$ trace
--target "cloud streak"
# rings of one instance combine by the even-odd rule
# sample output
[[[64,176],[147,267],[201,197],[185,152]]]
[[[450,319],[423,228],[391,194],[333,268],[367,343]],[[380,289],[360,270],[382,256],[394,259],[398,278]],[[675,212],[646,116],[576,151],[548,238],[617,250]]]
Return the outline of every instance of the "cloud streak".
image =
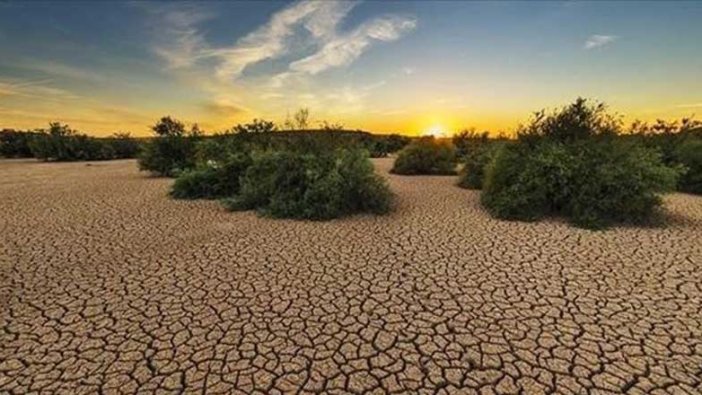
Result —
[[[396,40],[417,26],[414,18],[392,15],[374,18],[347,32],[339,32],[339,26],[349,13],[358,3],[335,1],[304,1],[295,3],[272,15],[268,22],[236,41],[233,45],[226,47],[211,47],[197,28],[198,24],[212,17],[212,14],[178,9],[167,10],[164,17],[167,35],[174,38],[169,44],[156,46],[155,52],[163,58],[171,69],[189,68],[206,59],[214,59],[214,74],[222,81],[231,81],[241,78],[246,69],[266,60],[279,58],[285,55],[299,58],[288,65],[288,71],[313,75],[335,67],[348,66],[376,42],[388,42]],[[309,55],[289,53],[291,47],[289,43],[295,39],[308,42],[316,51]]]
[[[584,49],[589,50],[597,48],[603,47],[612,43],[619,38],[617,36],[609,35],[591,35],[586,41],[584,45]]]
[[[403,35],[416,27],[416,21],[410,18],[393,16],[378,18],[364,24],[350,33],[334,37],[325,43],[317,52],[312,55],[294,62],[290,64],[290,70],[315,75],[330,68],[348,65],[355,60],[376,41],[388,42],[397,40]]]

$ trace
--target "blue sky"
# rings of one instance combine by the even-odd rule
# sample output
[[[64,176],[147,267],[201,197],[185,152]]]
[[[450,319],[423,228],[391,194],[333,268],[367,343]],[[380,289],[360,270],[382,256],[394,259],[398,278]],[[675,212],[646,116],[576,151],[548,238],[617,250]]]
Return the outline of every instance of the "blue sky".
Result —
[[[6,2],[0,4],[0,127],[36,128],[58,119],[85,131],[102,135],[125,129],[141,136],[158,116],[170,114],[213,131],[259,116],[279,122],[300,107],[308,107],[315,121],[326,120],[373,131],[417,133],[436,128],[449,132],[465,127],[510,131],[533,111],[562,105],[580,95],[602,100],[631,120],[688,116],[702,109],[702,23],[702,2],[436,2],[319,2],[302,2],[137,2]]]

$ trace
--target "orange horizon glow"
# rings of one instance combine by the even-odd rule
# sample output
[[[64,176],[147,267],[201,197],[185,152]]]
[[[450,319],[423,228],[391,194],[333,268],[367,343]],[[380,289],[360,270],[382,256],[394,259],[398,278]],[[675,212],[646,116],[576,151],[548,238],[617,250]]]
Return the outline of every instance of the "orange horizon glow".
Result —
[[[322,121],[343,125],[345,129],[410,135],[439,134],[449,136],[465,129],[510,135],[536,111],[558,109],[581,97],[606,103],[627,125],[636,120],[650,122],[691,117],[702,110],[699,43],[702,2],[656,3],[600,2],[347,2],[303,0],[289,3],[269,2],[128,3],[112,2],[75,3],[3,2],[0,23],[0,129],[42,129],[55,120],[89,135],[102,136],[128,131],[134,136],[151,136],[150,125],[168,115],[213,134],[259,117],[279,124],[300,108],[310,109],[310,128],[317,128]]]
[[[464,130],[486,131],[493,135],[513,135],[520,124],[526,123],[537,109],[518,115],[505,115],[501,118],[494,116],[482,119],[477,116],[471,117],[449,111],[441,111],[405,118],[401,116],[369,117],[362,119],[348,118],[337,121],[333,118],[316,118],[311,108],[312,117],[309,129],[316,129],[322,121],[339,122],[348,130],[360,130],[378,134],[387,134],[394,133],[412,136],[433,135],[437,137],[450,137]],[[163,111],[150,116],[146,115],[134,121],[106,121],[102,119],[91,119],[90,116],[82,117],[78,113],[69,117],[51,116],[13,117],[4,115],[1,120],[0,129],[31,130],[47,129],[49,122],[61,122],[80,132],[99,137],[108,136],[117,132],[127,132],[136,137],[145,137],[153,135],[150,128],[160,117],[169,115],[184,122],[189,127],[196,124],[207,134],[212,134],[230,129],[237,124],[248,122],[255,118],[270,120],[281,126],[286,118],[269,118],[259,115],[229,120],[206,119],[201,121],[187,117],[179,117],[176,112]],[[695,118],[695,113],[688,108],[675,108],[662,111],[644,111],[632,112],[633,116],[611,108],[613,113],[619,114],[625,128],[636,120],[652,123],[659,119],[672,121],[684,118]],[[562,107],[569,102],[547,108],[546,110]]]

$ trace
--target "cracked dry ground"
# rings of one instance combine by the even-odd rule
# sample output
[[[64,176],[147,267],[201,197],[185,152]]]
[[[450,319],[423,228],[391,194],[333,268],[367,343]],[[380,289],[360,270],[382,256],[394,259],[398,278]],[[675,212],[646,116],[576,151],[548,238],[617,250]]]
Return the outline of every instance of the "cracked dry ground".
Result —
[[[262,219],[251,213],[227,213],[215,202],[170,200],[166,195],[171,181],[138,174],[134,161],[61,164],[9,161],[0,162],[1,228],[0,249],[0,393],[328,393],[605,394],[609,393],[702,394],[702,198],[676,193],[665,198],[672,224],[665,228],[618,228],[603,232],[580,230],[556,221],[529,224],[492,220],[479,206],[478,193],[457,188],[453,177],[406,177],[386,175],[391,160],[379,160],[375,163],[397,193],[398,209],[387,217],[359,216],[323,223]]]

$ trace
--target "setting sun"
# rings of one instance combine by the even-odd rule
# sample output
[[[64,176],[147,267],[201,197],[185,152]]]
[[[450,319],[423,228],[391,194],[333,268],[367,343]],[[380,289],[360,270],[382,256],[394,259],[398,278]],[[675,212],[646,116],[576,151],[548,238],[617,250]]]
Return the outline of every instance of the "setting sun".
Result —
[[[437,138],[441,138],[448,137],[446,132],[444,128],[440,125],[434,125],[429,128],[422,134],[425,136],[431,136]]]

